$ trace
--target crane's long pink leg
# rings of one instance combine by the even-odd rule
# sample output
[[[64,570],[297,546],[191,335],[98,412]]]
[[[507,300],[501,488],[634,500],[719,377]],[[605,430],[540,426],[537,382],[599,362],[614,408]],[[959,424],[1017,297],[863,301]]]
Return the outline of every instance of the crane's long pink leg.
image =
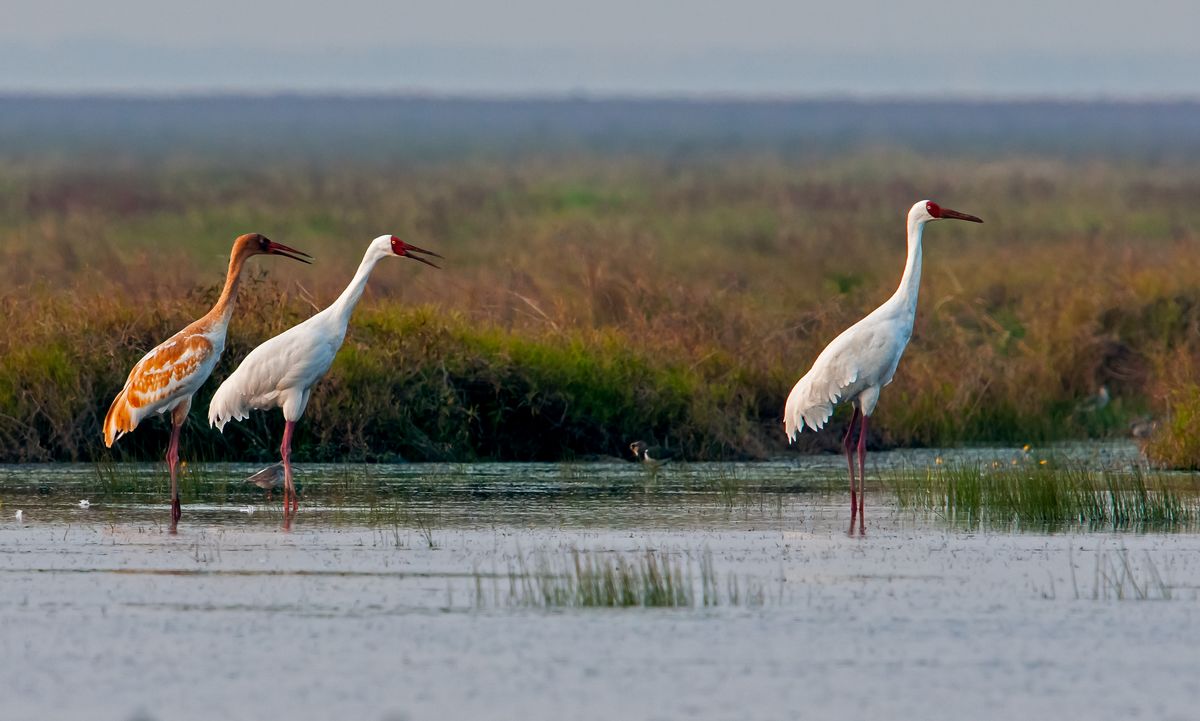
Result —
[[[865,535],[865,469],[866,445],[868,426],[868,418],[865,414],[861,416],[860,431],[858,442],[859,474],[859,485],[860,489],[859,498],[859,507],[858,511],[859,521],[860,535]]]
[[[293,473],[290,458],[290,448],[295,426],[295,421],[286,421],[281,448],[281,454],[285,472],[284,479],[284,510],[285,528],[290,527],[290,513],[298,509],[298,501],[296,497],[293,482]]]
[[[855,406],[854,410],[843,441],[843,445],[848,465],[850,484],[851,516],[850,533],[853,534],[854,527],[858,508],[857,501],[855,481],[855,473],[854,469],[852,436],[856,420],[860,417],[859,409]]]
[[[170,472],[171,518],[170,533],[177,533],[177,526],[182,514],[178,487],[177,470],[179,459],[179,443],[183,420],[176,417],[173,413],[171,438],[166,457]]]

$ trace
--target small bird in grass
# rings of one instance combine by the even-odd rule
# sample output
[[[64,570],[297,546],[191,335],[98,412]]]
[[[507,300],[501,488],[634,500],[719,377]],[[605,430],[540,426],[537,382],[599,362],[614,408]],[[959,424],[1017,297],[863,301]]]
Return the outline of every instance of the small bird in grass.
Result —
[[[659,466],[674,459],[677,455],[674,451],[658,446],[650,446],[644,442],[639,440],[630,444],[630,449],[635,457],[644,463],[653,466]]]
[[[78,507],[82,509],[89,509],[91,504],[89,500],[83,499],[78,502]]]
[[[269,490],[282,486],[284,478],[284,463],[280,461],[259,471],[245,479],[246,483],[253,484],[262,489]]]
[[[1111,395],[1106,385],[1101,385],[1095,394],[1087,397],[1078,403],[1075,410],[1079,413],[1091,413],[1099,411],[1108,406],[1111,400]]]
[[[1133,438],[1144,441],[1150,438],[1157,431],[1159,424],[1157,420],[1150,416],[1142,416],[1133,420],[1129,425],[1130,434]]]

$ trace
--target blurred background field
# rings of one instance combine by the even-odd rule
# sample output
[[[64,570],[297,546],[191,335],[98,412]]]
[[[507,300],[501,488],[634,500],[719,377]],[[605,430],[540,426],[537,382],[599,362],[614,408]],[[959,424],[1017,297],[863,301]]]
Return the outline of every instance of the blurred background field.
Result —
[[[548,460],[624,454],[631,440],[665,443],[696,459],[762,458],[786,452],[779,420],[786,392],[831,338],[894,291],[905,257],[903,213],[924,197],[985,218],[984,226],[935,225],[929,229],[915,337],[871,428],[873,447],[1032,442],[1148,433],[1152,458],[1175,467],[1200,463],[1200,433],[1193,437],[1200,344],[1200,104],[1188,102],[607,100],[583,97],[552,100],[251,96],[156,98],[7,96],[0,109],[0,461],[155,459],[166,446],[165,424],[124,438],[112,452],[102,448],[99,423],[132,364],[148,349],[205,311],[216,297],[234,236],[255,231],[316,255],[313,267],[257,257],[234,319],[225,358],[194,404],[183,451],[189,459],[271,459],[279,414],[261,414],[218,435],[203,422],[209,395],[253,346],[328,303],[347,282],[371,237],[388,232],[447,256],[442,272],[399,261],[377,269],[331,375],[316,388],[296,454],[309,460]],[[833,448],[844,414],[827,431],[803,437],[802,450]]]

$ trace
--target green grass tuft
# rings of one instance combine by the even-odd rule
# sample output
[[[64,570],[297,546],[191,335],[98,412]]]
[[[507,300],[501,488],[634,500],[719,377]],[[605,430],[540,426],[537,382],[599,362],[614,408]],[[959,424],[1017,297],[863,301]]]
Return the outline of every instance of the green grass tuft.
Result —
[[[943,513],[950,521],[970,526],[1048,528],[1076,525],[1091,529],[1138,530],[1182,530],[1195,528],[1200,520],[1200,495],[1196,477],[1139,470],[1099,470],[1078,465],[1040,464],[1029,462],[1010,465],[997,463],[990,466],[958,464],[892,472],[883,476],[901,508]]]
[[[544,554],[535,555],[531,567],[522,555],[507,574],[507,593],[502,595],[497,588],[491,593],[493,605],[544,608],[682,608],[728,605],[761,606],[768,600],[764,585],[752,579],[739,580],[735,575],[726,579],[726,589],[722,592],[710,551],[705,550],[694,563],[667,552],[650,550],[634,554],[587,552],[572,548],[569,559],[553,558]],[[476,607],[488,605],[484,584],[485,578],[496,579],[495,575],[489,576],[476,572],[474,582]]]

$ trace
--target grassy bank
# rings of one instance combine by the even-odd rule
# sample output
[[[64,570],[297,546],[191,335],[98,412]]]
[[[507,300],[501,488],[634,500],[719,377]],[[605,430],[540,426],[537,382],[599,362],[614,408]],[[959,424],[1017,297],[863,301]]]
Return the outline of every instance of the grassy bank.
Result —
[[[261,257],[233,322],[226,358],[196,401],[185,444],[193,458],[268,458],[276,451],[279,418],[260,415],[217,436],[199,423],[211,392],[253,346],[325,305],[347,281],[371,237],[389,231],[448,256],[443,272],[400,262],[379,266],[330,377],[317,387],[297,443],[301,458],[548,459],[622,453],[634,438],[673,445],[695,459],[758,457],[785,450],[778,422],[786,392],[830,339],[893,292],[904,261],[903,212],[924,196],[985,217],[985,226],[934,225],[926,235],[925,270],[913,342],[872,423],[872,446],[1044,441],[1125,434],[1133,418],[1167,413],[1170,393],[1200,368],[1200,255],[1195,252],[1200,230],[1200,170],[1158,159],[924,156],[893,147],[856,150],[830,157],[731,151],[669,158],[565,151],[501,159],[468,155],[427,162],[280,161],[263,165],[180,154],[110,161],[25,158],[0,163],[0,288],[0,461],[101,458],[100,420],[130,367],[145,351],[208,309],[234,235],[253,229],[318,256],[313,268]],[[166,446],[161,423],[121,440],[115,458],[156,458]],[[836,447],[838,425],[803,441],[804,450]],[[1089,401],[1103,385],[1113,400],[1101,409]]]
[[[623,344],[617,335],[599,332],[559,334],[534,338],[472,323],[456,313],[384,304],[360,311],[351,338],[327,379],[316,388],[298,438],[298,455],[310,459],[548,459],[591,453],[621,455],[632,437],[661,437],[706,458],[760,452],[766,429],[756,429],[750,407],[768,401],[754,396],[765,384],[741,384],[737,367],[713,361],[700,371],[687,360],[656,357]],[[87,314],[77,313],[56,297],[35,334],[0,359],[0,439],[7,460],[94,459],[110,456],[97,441],[106,405],[141,352],[178,319],[130,314],[122,304],[94,302]],[[206,427],[205,408],[219,381],[256,342],[299,320],[290,313],[265,307],[266,301],[238,319],[219,371],[198,397],[186,434],[191,458],[270,458],[282,428],[278,414],[255,414],[248,422],[229,425],[223,435]],[[146,430],[123,438],[112,453],[119,459],[153,458],[161,451],[165,422],[148,421]]]

